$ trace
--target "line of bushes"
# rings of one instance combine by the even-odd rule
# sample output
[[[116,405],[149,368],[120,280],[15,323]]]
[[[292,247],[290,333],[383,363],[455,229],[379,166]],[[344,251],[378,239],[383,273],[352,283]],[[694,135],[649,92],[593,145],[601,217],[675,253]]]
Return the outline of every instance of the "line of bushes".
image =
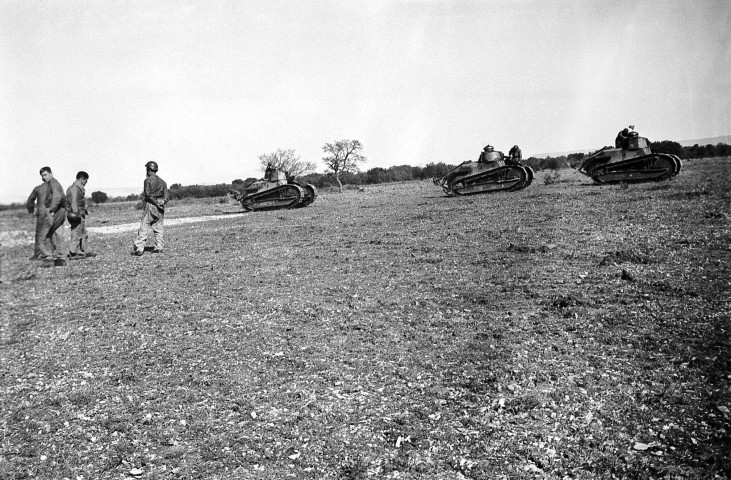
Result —
[[[386,168],[376,167],[357,173],[341,172],[340,177],[343,184],[358,185],[366,185],[427,179],[444,176],[457,165],[431,162],[424,167],[406,165],[394,166]],[[704,145],[683,146],[673,141],[650,142],[653,152],[674,154],[684,159],[693,159],[714,157],[731,156],[731,145],[723,143]],[[231,184],[199,185],[183,186],[179,184],[171,184],[169,191],[171,199],[222,197],[227,195],[228,189],[243,190],[244,186],[256,180],[256,178],[247,178],[246,180],[236,179]],[[568,167],[569,163],[576,163],[585,157],[586,153],[574,153],[563,156],[539,158],[533,157],[523,160],[523,164],[531,167],[534,171],[549,170],[557,170]],[[318,188],[337,187],[337,182],[333,173],[312,173],[299,178],[300,182],[313,184]],[[109,202],[140,201],[140,195],[132,194],[122,197],[110,197]],[[0,211],[24,208],[24,204],[13,203],[8,205],[0,204]]]

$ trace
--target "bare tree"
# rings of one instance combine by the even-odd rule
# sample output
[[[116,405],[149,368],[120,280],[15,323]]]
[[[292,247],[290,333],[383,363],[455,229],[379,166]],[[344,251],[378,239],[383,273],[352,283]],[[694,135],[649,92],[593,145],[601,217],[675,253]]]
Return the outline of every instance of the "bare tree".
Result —
[[[342,183],[339,176],[341,172],[358,173],[358,168],[357,164],[365,162],[366,158],[360,153],[363,147],[358,140],[339,140],[333,143],[327,143],[322,147],[324,152],[329,155],[322,158],[329,169],[334,172],[336,180],[339,186],[339,192],[342,192]]]
[[[286,171],[290,176],[294,177],[299,176],[307,172],[314,171],[317,167],[315,162],[306,162],[301,160],[300,156],[297,156],[294,149],[278,149],[274,152],[260,155],[259,158],[262,170],[265,170],[268,165],[272,167]]]

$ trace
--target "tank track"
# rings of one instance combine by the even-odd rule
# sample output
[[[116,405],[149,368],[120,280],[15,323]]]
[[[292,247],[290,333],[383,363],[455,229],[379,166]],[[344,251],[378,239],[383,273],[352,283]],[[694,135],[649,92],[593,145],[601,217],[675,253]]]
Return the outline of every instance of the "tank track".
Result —
[[[652,153],[617,162],[595,166],[589,175],[596,183],[607,184],[631,182],[636,183],[654,181],[664,181],[678,174],[682,167],[681,160],[676,155]]]
[[[250,211],[267,210],[284,209],[298,207],[306,195],[302,187],[292,184],[285,184],[260,193],[256,193],[244,196],[239,200],[241,204],[245,209]]]
[[[528,167],[513,165],[507,165],[489,171],[465,177],[454,182],[448,186],[444,186],[445,192],[449,195],[448,189],[454,195],[467,195],[483,193],[491,193],[501,191],[511,192],[523,189],[530,185],[533,179],[533,170]]]

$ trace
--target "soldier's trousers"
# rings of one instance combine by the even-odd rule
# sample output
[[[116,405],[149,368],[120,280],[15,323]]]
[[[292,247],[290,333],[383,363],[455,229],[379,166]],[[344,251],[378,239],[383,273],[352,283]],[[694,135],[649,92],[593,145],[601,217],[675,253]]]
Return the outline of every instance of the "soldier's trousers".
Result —
[[[157,250],[162,250],[164,246],[164,218],[162,215],[156,216],[152,213],[148,203],[146,204],[138,233],[134,242],[135,250],[140,251],[144,251],[144,250],[149,233],[149,229],[153,231],[155,244],[154,248]]]
[[[71,255],[75,255],[85,253],[87,244],[88,236],[85,226],[85,218],[82,218],[76,222],[69,219],[70,229],[70,239],[69,252]]]
[[[34,256],[38,258],[44,257],[44,252],[41,246],[44,243],[48,243],[45,238],[43,230],[44,228],[44,224],[46,221],[46,217],[44,213],[37,214],[35,235]]]
[[[63,227],[66,217],[66,209],[59,209],[54,215],[52,221],[49,221],[48,217],[44,215],[44,220],[40,238],[41,242],[40,246],[43,256],[50,258],[66,259],[68,255],[68,249],[66,241],[64,237],[64,231]]]

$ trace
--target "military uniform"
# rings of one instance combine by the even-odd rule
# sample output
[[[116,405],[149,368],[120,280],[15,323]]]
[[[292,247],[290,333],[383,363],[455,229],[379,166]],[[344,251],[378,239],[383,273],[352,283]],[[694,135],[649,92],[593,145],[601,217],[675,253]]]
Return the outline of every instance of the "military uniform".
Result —
[[[509,154],[510,158],[517,161],[521,161],[522,159],[522,153],[520,149],[516,144],[515,146],[510,149]]]
[[[625,148],[626,143],[628,138],[629,138],[629,134],[628,129],[623,129],[623,130],[619,132],[615,140],[615,148]]]
[[[52,257],[58,260],[66,260],[68,254],[68,250],[63,233],[63,225],[66,219],[66,211],[65,207],[66,201],[63,188],[59,182],[53,177],[47,184],[47,193],[45,201],[46,211],[45,220],[42,231],[42,238],[41,249],[45,257]]]
[[[47,184],[44,182],[34,188],[27,201],[26,206],[30,214],[36,214],[36,223],[35,238],[34,253],[31,259],[42,259],[44,255],[40,245],[46,240],[43,237],[43,227],[46,220],[47,211],[45,204],[47,188]]]
[[[86,209],[85,206],[85,187],[78,178],[66,191],[66,208],[71,231],[70,235],[69,254],[72,256],[85,256],[88,236],[85,226]]]
[[[153,232],[155,240],[154,252],[162,252],[164,245],[164,205],[168,200],[168,191],[166,182],[159,177],[153,170],[147,177],[144,182],[142,199],[144,202],[143,214],[139,230],[136,238],[134,242],[135,254],[141,255],[144,250],[150,228]]]

